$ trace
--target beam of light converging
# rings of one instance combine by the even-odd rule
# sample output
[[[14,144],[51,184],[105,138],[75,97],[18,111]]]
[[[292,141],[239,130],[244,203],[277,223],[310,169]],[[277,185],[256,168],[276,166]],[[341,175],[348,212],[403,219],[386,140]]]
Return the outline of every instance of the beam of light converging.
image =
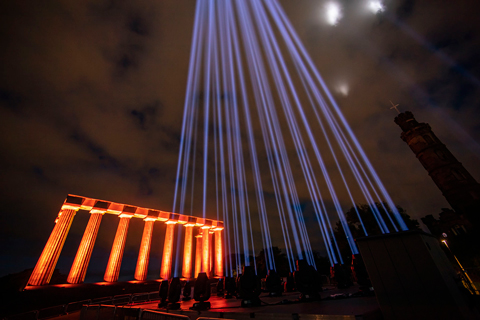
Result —
[[[315,267],[314,251],[320,240],[331,265],[343,263],[345,254],[336,238],[338,225],[342,227],[351,254],[359,253],[344,214],[349,207],[354,208],[364,234],[368,234],[356,205],[360,201],[366,201],[382,233],[407,229],[404,222],[338,106],[277,0],[235,0],[231,1],[197,0],[188,74],[174,196],[173,211],[186,212],[208,218],[215,218],[224,222],[223,241],[225,276],[240,275],[243,266],[253,266],[257,272],[258,252],[263,251],[264,268],[277,270],[274,252],[275,240],[281,240],[290,271],[295,270],[295,259],[305,259],[309,265]],[[328,23],[335,26],[342,17],[342,8],[337,2],[328,2],[324,9]],[[384,10],[382,1],[369,1],[369,9],[375,13]],[[179,275],[181,246],[177,246],[174,274]],[[345,82],[336,88],[342,94],[347,96],[349,89]],[[306,210],[304,203],[310,203],[313,209]],[[177,234],[178,243],[183,234],[180,230]],[[207,225],[202,233],[208,237]],[[208,263],[202,263],[202,269],[208,268]]]

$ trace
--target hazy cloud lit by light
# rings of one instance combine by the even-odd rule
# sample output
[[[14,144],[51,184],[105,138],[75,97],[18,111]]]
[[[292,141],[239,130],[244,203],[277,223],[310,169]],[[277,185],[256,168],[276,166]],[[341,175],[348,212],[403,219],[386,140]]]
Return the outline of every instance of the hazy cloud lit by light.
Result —
[[[369,1],[368,6],[369,10],[374,13],[382,12],[385,10],[384,6],[382,2],[378,0],[372,0],[374,1]]]
[[[325,15],[327,23],[331,25],[336,25],[341,18],[342,18],[342,14],[340,5],[338,3],[334,2],[330,2],[325,5]]]

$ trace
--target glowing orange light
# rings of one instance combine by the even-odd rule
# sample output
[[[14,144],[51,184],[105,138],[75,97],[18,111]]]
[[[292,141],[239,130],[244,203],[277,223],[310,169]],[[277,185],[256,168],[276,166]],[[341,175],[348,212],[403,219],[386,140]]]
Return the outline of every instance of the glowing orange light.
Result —
[[[137,263],[135,272],[134,277],[137,280],[142,281],[146,280],[147,275],[148,271],[149,257],[151,245],[151,241],[154,223],[155,219],[145,218],[145,224],[141,242]]]
[[[117,215],[122,213],[124,205],[123,204],[115,203],[111,203],[109,207],[106,211],[108,213],[115,214]]]
[[[92,209],[94,205],[97,200],[95,199],[86,198],[82,204],[80,208],[83,210],[90,210]]]
[[[216,231],[215,232],[215,275],[218,277],[223,277],[224,273],[223,268],[223,252],[222,239],[222,235],[220,230]]]
[[[64,204],[63,203],[61,210],[74,210],[76,211],[80,209],[80,205]]]
[[[165,280],[170,279],[171,275],[172,256],[173,252],[173,248],[174,232],[175,224],[173,223],[169,224],[167,220],[167,226],[164,245],[163,256],[162,260],[161,267],[160,277]]]
[[[185,232],[184,253],[183,261],[182,276],[184,278],[189,279],[191,278],[192,266],[193,232],[193,227],[187,227],[185,224]]]
[[[84,280],[95,242],[102,217],[105,213],[118,215],[121,219],[128,218],[141,218],[145,220],[146,229],[143,236],[135,273],[135,278],[144,280],[147,272],[151,240],[151,235],[154,221],[164,221],[167,225],[167,230],[165,246],[161,273],[163,279],[171,277],[171,269],[173,249],[173,224],[181,224],[188,228],[198,226],[205,230],[206,236],[205,240],[197,238],[197,246],[195,264],[195,277],[202,268],[210,275],[214,263],[213,256],[213,245],[210,234],[223,229],[223,222],[162,211],[102,200],[90,198],[69,194],[63,204],[62,209],[55,221],[55,227],[40,257],[28,283],[32,285],[39,285],[48,283],[52,274],[71,225],[71,220],[79,209],[90,210],[91,216],[83,236],[67,279],[68,283],[77,284]],[[114,243],[105,275],[105,281],[115,281],[118,277],[118,271],[120,267],[123,251],[118,248],[117,242],[124,245],[125,239],[119,234]],[[185,264],[190,260],[190,269],[184,269],[191,279],[191,268],[192,252],[189,257],[185,258]],[[192,243],[183,250],[193,249],[193,238]],[[73,212],[73,216],[69,213]]]
[[[195,235],[196,241],[196,248],[195,267],[195,278],[197,278],[199,273],[201,272],[202,258],[202,235],[197,235],[196,237]]]
[[[59,215],[58,221],[55,225],[38,261],[29,279],[28,284],[36,286],[48,284],[51,278],[57,262],[64,244],[76,212],[76,210],[71,210],[67,209],[62,211]]]
[[[160,211],[158,218],[159,221],[167,221],[169,218],[169,214],[168,212]]]
[[[67,278],[67,282],[72,284],[77,283],[83,283],[86,273],[93,249],[102,217],[104,213],[92,213],[86,228],[73,263],[71,269]]]
[[[202,236],[202,257],[201,272],[205,272],[205,273],[209,274],[210,260],[210,244],[209,233],[208,229],[203,229]]]
[[[118,280],[126,240],[129,223],[132,215],[125,214],[120,215],[120,219],[111,252],[107,265],[106,271],[104,276],[104,280],[108,282],[114,282]]]

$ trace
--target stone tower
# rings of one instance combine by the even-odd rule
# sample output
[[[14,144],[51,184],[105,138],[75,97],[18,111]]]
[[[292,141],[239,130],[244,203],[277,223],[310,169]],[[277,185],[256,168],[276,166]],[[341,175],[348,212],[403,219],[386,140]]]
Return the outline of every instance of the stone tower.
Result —
[[[428,124],[424,123],[418,123],[411,112],[407,111],[398,115],[395,119],[395,123],[399,125],[402,130],[401,137],[408,145],[421,163],[453,209],[459,214],[463,214],[475,225],[480,226],[480,185],[439,139],[435,135]]]

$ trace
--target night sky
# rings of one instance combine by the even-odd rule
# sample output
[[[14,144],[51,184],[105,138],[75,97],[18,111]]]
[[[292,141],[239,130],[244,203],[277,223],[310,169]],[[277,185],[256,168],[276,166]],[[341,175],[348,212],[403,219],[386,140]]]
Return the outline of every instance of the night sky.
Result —
[[[3,1],[0,5],[0,162],[1,170],[0,215],[1,219],[0,276],[33,268],[47,240],[65,196],[69,193],[169,211],[172,207],[195,4],[194,0],[126,1]],[[365,1],[337,1],[343,6],[342,19],[333,27],[324,19],[326,0],[282,0],[282,5],[395,203],[403,207],[414,219],[437,213],[448,204],[406,144],[400,138],[401,129],[392,121],[396,115],[388,100],[400,104],[399,111],[412,111],[419,122],[428,122],[436,134],[475,178],[480,179],[480,119],[477,115],[480,101],[480,23],[478,17],[480,3],[473,1],[384,0],[385,11],[373,14],[364,9]],[[117,224],[116,216],[104,216],[89,272],[93,280],[96,273],[103,274]],[[61,272],[67,274],[88,219],[88,213],[78,212],[58,265]],[[122,272],[132,278],[143,224],[138,218],[130,226]],[[159,255],[163,241],[160,236],[153,242],[150,270],[156,275],[160,265]],[[157,223],[155,231],[161,236],[164,227]]]

